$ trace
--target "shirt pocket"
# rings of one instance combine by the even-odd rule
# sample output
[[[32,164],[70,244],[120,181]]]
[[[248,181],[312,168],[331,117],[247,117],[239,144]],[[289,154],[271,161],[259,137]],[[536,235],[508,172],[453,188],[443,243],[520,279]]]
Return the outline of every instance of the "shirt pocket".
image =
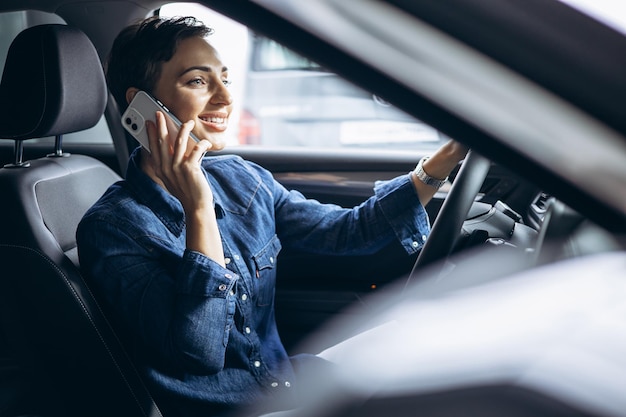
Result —
[[[273,301],[275,291],[276,273],[276,264],[278,255],[282,247],[278,238],[275,234],[270,240],[258,253],[253,256],[253,260],[255,267],[255,287],[257,295],[257,306],[269,306]]]

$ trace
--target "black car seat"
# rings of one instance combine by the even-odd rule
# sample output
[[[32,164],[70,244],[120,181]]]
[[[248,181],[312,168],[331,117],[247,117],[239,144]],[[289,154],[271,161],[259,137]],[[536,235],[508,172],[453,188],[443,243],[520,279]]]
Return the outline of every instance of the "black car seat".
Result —
[[[0,309],[2,332],[22,371],[20,383],[27,379],[30,392],[22,395],[31,402],[28,412],[37,412],[43,415],[82,416],[161,416],[160,412],[79,272],[75,235],[77,225],[83,214],[112,183],[120,179],[119,175],[94,158],[78,154],[69,155],[62,152],[62,134],[89,129],[101,119],[106,105],[107,91],[101,64],[94,47],[84,33],[70,26],[54,24],[31,27],[18,35],[10,47],[0,85],[0,138],[15,140],[15,161],[0,168],[0,189],[2,212],[0,224]],[[48,136],[56,136],[56,149],[51,155],[28,161],[23,161],[23,141]]]

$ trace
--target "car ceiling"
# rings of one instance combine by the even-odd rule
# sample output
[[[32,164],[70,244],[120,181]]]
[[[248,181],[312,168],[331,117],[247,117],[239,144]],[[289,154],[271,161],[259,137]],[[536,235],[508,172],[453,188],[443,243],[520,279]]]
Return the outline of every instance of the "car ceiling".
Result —
[[[616,191],[626,182],[626,138],[626,108],[616,105],[625,92],[626,84],[621,73],[626,63],[626,43],[624,38],[555,2],[544,0],[468,0],[425,1],[323,0],[305,2],[285,0],[204,0],[205,4],[318,61],[330,69],[349,78],[449,135],[465,142],[494,160],[514,169],[523,170],[526,176],[579,210],[605,224],[625,224],[626,204]],[[106,38],[97,30],[100,25],[118,25],[120,29],[131,21],[144,16],[166,2],[151,0],[103,2],[91,1],[5,0],[0,5],[3,11],[31,9],[54,12],[85,31],[102,54],[109,49],[113,34]],[[402,8],[418,14],[423,22],[410,21],[415,40],[426,37],[437,46],[398,37],[398,32],[384,22],[393,17],[402,19]],[[369,20],[364,8],[380,7],[379,19]],[[525,75],[527,79],[496,63],[489,57],[495,57]],[[546,137],[554,139],[549,152],[532,152],[547,144]],[[385,43],[403,46],[395,51],[387,50]],[[584,112],[561,99],[559,94],[577,104]],[[364,31],[354,32],[355,18]],[[478,49],[480,53],[460,43],[458,39]],[[596,187],[597,178],[602,178],[603,187]],[[558,161],[568,161],[569,165],[557,166]],[[319,19],[309,19],[313,12]],[[594,48],[600,41],[604,48]],[[593,81],[582,85],[581,79]],[[542,65],[550,60],[555,65]],[[416,60],[405,60],[412,55]]]

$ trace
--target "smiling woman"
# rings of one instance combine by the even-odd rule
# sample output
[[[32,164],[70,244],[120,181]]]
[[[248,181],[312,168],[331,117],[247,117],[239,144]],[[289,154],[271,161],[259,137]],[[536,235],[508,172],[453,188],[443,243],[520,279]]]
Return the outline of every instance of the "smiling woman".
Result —
[[[208,140],[211,144],[210,150],[222,150],[226,144],[223,134],[228,126],[233,100],[227,88],[230,83],[228,79],[228,68],[222,64],[214,48],[202,37],[193,36],[180,41],[176,46],[176,54],[161,66],[158,82],[150,87],[149,93],[153,95],[183,122],[193,122],[192,133],[201,140]],[[127,102],[131,101],[139,90],[137,87],[128,87],[125,95]],[[209,109],[206,104],[207,100],[216,107]],[[193,141],[189,141],[189,152],[195,144]]]
[[[229,91],[232,97],[233,103],[228,129],[224,135],[226,143],[230,146],[239,144],[240,117],[246,82],[246,73],[248,50],[248,31],[247,27],[220,14],[202,5],[191,3],[172,3],[162,6],[159,10],[159,15],[163,17],[193,16],[209,26],[213,31],[209,38],[211,44],[220,54],[221,59],[228,69]]]
[[[192,17],[168,18],[152,17],[125,28],[115,40],[107,68],[110,88],[119,100],[131,101],[143,89],[161,101],[184,124],[172,142],[163,112],[156,111],[156,123],[146,122],[150,151],[139,146],[130,157],[125,180],[112,185],[82,218],[76,233],[81,266],[89,282],[126,336],[126,343],[136,348],[133,356],[165,411],[189,416],[224,415],[264,398],[287,394],[291,400],[277,408],[292,407],[299,397],[298,376],[317,368],[329,368],[331,364],[314,354],[290,356],[281,340],[275,318],[274,303],[278,256],[282,248],[335,256],[369,255],[395,242],[407,256],[416,252],[423,244],[430,229],[425,207],[468,150],[452,140],[418,163],[416,169],[376,186],[374,196],[352,209],[308,199],[281,186],[265,168],[236,156],[216,154],[225,144],[219,137],[227,128],[233,100],[228,90],[228,70],[207,38],[208,28]],[[200,141],[189,140],[192,131]]]

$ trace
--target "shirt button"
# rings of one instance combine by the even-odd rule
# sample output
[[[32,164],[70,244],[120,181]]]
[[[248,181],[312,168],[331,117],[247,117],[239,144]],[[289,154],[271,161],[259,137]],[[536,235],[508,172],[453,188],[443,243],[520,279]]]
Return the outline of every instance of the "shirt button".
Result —
[[[224,275],[227,279],[232,279],[233,276],[231,274],[227,273]]]
[[[236,260],[239,260],[240,259],[239,255],[235,255],[232,257]]]
[[[271,387],[275,388],[278,387],[279,383],[278,385],[278,382],[272,382],[271,385]]]
[[[247,294],[242,294],[241,299],[244,301],[246,301],[248,297]]]
[[[226,265],[230,264],[231,260],[230,258],[225,258],[224,260]]]
[[[225,291],[227,289],[227,285],[223,284],[219,285],[218,289],[221,291]]]
[[[272,257],[270,257],[269,260],[272,265],[274,262],[274,258]]]
[[[422,241],[426,241],[427,237],[426,235],[422,235]]]
[[[245,329],[245,333],[248,334],[252,333],[251,332],[251,331],[250,327],[246,327]]]
[[[412,245],[413,248],[417,248],[419,245],[420,244],[416,241],[413,241],[411,245]]]
[[[232,296],[235,294],[234,290],[230,289],[232,290],[228,293]]]
[[[287,382],[286,380],[285,385],[287,388],[291,387],[291,384],[288,380]]]
[[[260,361],[256,361],[253,363],[256,368],[257,366],[257,368],[261,366],[261,362]]]

